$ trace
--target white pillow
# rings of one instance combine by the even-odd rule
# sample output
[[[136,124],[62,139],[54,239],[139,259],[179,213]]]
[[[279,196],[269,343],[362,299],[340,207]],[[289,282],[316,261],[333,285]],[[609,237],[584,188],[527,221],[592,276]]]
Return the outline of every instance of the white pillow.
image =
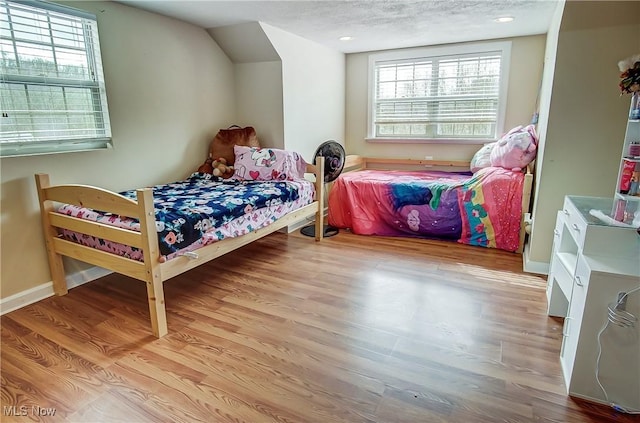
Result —
[[[496,145],[496,141],[492,143],[486,144],[477,151],[474,155],[471,161],[470,166],[470,170],[474,173],[483,168],[490,167],[491,165],[491,153],[493,149]]]

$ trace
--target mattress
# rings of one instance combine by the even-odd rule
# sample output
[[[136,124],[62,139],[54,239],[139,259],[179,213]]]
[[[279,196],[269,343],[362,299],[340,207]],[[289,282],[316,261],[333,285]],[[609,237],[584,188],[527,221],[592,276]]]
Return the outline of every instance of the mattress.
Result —
[[[156,224],[161,260],[167,260],[220,240],[240,236],[265,226],[293,211],[313,202],[315,190],[313,183],[305,180],[285,181],[232,181],[219,179],[207,174],[195,173],[185,180],[152,187],[153,191]],[[58,208],[59,213],[140,232],[139,220],[71,205],[63,205]],[[65,239],[135,260],[142,260],[142,251],[136,248],[64,229],[62,234]],[[136,190],[132,190],[119,193],[131,199],[136,199]]]

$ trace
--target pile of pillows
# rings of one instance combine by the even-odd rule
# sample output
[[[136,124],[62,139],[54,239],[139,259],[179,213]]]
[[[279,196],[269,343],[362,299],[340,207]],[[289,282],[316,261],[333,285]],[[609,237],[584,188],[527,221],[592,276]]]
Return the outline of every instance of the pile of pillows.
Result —
[[[534,125],[529,125],[525,127],[519,126],[511,130],[496,142],[484,145],[480,150],[476,152],[471,161],[470,170],[474,173],[483,168],[492,166],[497,167],[502,167],[514,171],[518,171],[524,168],[535,159],[537,151],[538,139]]]
[[[261,148],[254,127],[243,128],[235,125],[226,129],[221,129],[211,143],[208,159],[198,168],[198,172],[212,174],[226,179],[242,181],[250,181],[295,180],[303,179],[308,165],[299,154],[294,152],[271,148]]]

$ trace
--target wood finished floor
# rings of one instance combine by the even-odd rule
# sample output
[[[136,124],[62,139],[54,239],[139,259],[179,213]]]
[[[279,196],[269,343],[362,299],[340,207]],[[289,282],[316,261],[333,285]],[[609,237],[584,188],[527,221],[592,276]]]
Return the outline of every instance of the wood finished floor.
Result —
[[[120,422],[621,422],[638,421],[602,406],[566,397],[559,364],[562,321],[545,316],[545,278],[522,273],[520,255],[442,242],[357,236],[344,232],[319,244],[301,235],[275,234],[165,283],[169,335],[159,340],[151,337],[144,284],[115,274],[71,290],[67,296],[50,298],[2,317],[1,421]],[[49,408],[55,408],[55,416],[43,416]]]

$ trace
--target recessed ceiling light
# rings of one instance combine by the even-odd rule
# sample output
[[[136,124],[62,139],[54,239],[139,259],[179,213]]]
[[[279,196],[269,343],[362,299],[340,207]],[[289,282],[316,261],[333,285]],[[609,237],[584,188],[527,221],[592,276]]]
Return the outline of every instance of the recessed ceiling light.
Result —
[[[493,20],[496,22],[501,23],[505,23],[510,22],[514,20],[514,17],[509,16],[505,16],[503,17],[499,17]]]
[[[343,36],[338,39],[341,41],[349,41],[354,39],[354,37],[350,36]]]

